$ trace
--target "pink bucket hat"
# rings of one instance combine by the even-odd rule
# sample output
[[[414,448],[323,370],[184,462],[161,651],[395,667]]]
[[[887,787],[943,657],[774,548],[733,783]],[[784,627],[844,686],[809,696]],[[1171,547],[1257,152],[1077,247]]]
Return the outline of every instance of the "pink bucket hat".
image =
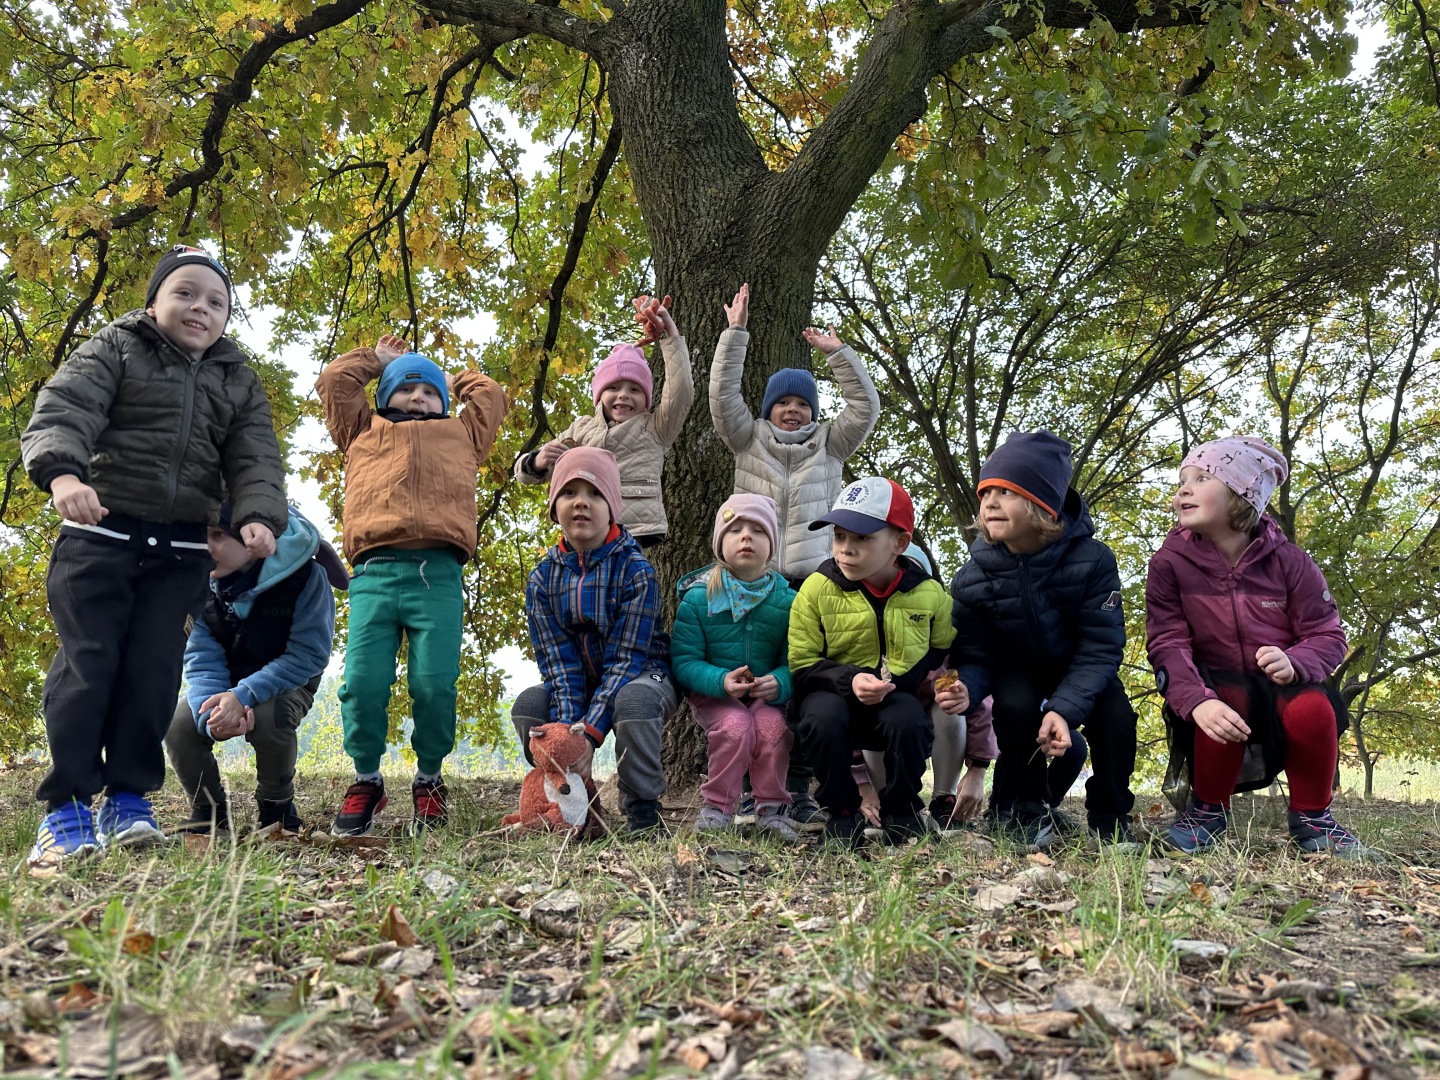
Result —
[[[618,465],[614,453],[595,447],[575,447],[565,451],[552,467],[549,489],[549,517],[556,521],[555,504],[565,485],[576,478],[586,480],[598,490],[607,504],[611,522],[619,522],[623,506]]]
[[[601,393],[607,387],[621,380],[631,380],[642,387],[645,397],[645,409],[649,409],[653,393],[653,377],[643,351],[635,345],[622,343],[614,346],[608,356],[597,366],[592,381],[592,401],[599,407]]]
[[[723,561],[721,543],[724,535],[743,521],[748,521],[760,528],[770,541],[772,559],[777,552],[778,541],[777,506],[772,497],[756,494],[734,494],[723,503],[716,514],[712,538],[712,549],[717,560]]]
[[[1234,436],[1206,442],[1192,449],[1181,463],[1181,470],[1193,466],[1213,475],[1252,506],[1259,513],[1263,513],[1275,489],[1288,476],[1288,465],[1282,454],[1260,438]]]

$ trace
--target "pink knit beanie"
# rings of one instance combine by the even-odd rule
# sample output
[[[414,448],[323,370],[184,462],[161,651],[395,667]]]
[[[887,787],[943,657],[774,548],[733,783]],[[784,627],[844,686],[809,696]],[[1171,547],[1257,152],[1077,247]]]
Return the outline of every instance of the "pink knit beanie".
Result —
[[[645,397],[645,410],[649,409],[653,393],[653,377],[643,351],[637,346],[630,344],[616,344],[608,356],[597,366],[592,381],[592,401],[599,407],[601,393],[607,387],[621,380],[631,380],[642,387]]]
[[[1181,469],[1194,466],[1212,475],[1238,494],[1259,513],[1263,513],[1275,489],[1288,476],[1288,465],[1283,455],[1261,438],[1233,436],[1207,442],[1192,449],[1181,463]]]
[[[712,537],[712,548],[717,560],[723,561],[721,543],[724,535],[743,521],[748,521],[758,526],[769,538],[772,560],[778,552],[777,505],[771,497],[757,494],[735,494],[725,501],[717,512]]]
[[[575,479],[583,479],[595,487],[607,503],[611,522],[620,522],[623,505],[618,464],[613,453],[599,448],[582,446],[566,450],[552,467],[549,489],[549,517],[556,521],[555,504],[565,485]]]

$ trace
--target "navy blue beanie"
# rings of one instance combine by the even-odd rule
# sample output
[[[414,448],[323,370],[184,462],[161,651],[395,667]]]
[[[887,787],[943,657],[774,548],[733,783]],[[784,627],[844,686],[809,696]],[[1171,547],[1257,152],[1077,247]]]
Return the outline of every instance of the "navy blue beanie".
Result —
[[[793,368],[784,368],[772,375],[768,381],[763,399],[761,414],[762,419],[769,420],[772,408],[781,398],[794,395],[805,399],[812,411],[812,421],[818,414],[817,385],[812,374],[806,370]]]
[[[982,467],[976,489],[978,494],[991,487],[1002,486],[1014,491],[1045,510],[1058,520],[1068,493],[1072,471],[1070,443],[1044,430],[1033,432],[1013,432],[1002,446],[996,448]]]
[[[442,411],[448,415],[450,407],[449,395],[443,370],[432,361],[420,354],[412,352],[401,355],[385,366],[379,379],[376,396],[378,409],[387,407],[391,395],[404,384],[415,383],[426,383],[437,389],[442,401]]]

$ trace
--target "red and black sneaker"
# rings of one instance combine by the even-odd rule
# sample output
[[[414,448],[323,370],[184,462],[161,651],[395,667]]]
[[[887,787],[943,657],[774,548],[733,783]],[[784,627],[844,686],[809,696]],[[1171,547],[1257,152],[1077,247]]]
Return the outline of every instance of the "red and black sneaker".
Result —
[[[412,785],[412,797],[414,805],[414,814],[410,827],[411,836],[418,836],[428,830],[446,826],[448,819],[448,791],[442,779],[431,780],[416,780]]]
[[[342,807],[332,822],[331,835],[338,837],[355,837],[369,835],[373,829],[375,815],[388,803],[383,781],[357,780],[347,789]]]

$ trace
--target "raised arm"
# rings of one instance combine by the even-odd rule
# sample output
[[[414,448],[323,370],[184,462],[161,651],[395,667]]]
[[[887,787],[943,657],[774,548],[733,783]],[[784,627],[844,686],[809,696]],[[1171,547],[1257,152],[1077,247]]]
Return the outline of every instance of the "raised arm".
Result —
[[[742,452],[754,438],[756,422],[745,403],[741,387],[745,358],[749,340],[747,328],[749,289],[745,283],[725,309],[730,324],[718,340],[709,378],[709,405],[714,429],[724,444],[735,454]]]
[[[838,348],[826,355],[827,361],[841,390],[845,405],[832,424],[827,444],[828,454],[841,460],[849,459],[866,439],[877,423],[880,405],[877,391],[863,363],[851,347],[840,343]]]
[[[455,393],[465,405],[459,415],[466,428],[474,448],[477,467],[483,464],[493,445],[507,408],[507,400],[501,387],[491,378],[474,369],[467,369],[453,379]]]
[[[653,414],[653,432],[662,446],[668,449],[678,437],[692,407],[695,395],[692,369],[685,339],[672,331],[659,341],[665,367],[665,379],[660,401]],[[675,327],[672,320],[669,327]]]
[[[316,386],[325,415],[326,425],[338,449],[347,451],[352,442],[369,428],[375,413],[366,395],[365,387],[380,375],[384,364],[374,348],[362,347],[353,350],[334,360],[321,371]]]

